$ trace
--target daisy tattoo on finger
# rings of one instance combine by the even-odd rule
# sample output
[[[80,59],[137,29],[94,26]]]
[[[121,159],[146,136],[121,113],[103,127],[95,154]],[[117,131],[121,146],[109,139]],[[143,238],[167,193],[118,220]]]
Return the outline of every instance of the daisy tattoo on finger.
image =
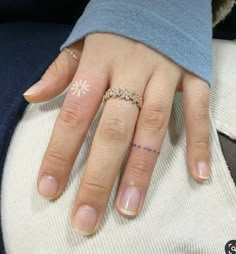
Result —
[[[72,91],[72,95],[75,95],[79,97],[79,96],[84,95],[90,91],[90,87],[89,83],[85,80],[77,80],[79,81],[75,81],[71,86],[70,90]]]

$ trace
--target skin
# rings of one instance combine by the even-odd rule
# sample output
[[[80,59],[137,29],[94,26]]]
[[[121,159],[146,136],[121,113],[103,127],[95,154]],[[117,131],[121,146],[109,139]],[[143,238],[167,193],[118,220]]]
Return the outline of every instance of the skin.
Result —
[[[134,143],[160,151],[169,122],[174,95],[178,91],[183,91],[183,107],[187,138],[187,161],[190,174],[197,182],[201,183],[207,179],[210,173],[209,128],[209,88],[207,83],[191,73],[185,70],[163,55],[143,44],[128,38],[108,33],[93,33],[74,44],[69,48],[80,57],[78,61],[65,51],[61,52],[42,77],[40,83],[35,85],[33,89],[27,91],[24,95],[25,99],[32,103],[37,103],[50,100],[59,94],[70,85],[65,100],[56,121],[51,138],[43,159],[38,176],[37,186],[40,194],[39,185],[43,175],[49,175],[55,178],[59,184],[59,190],[52,196],[43,196],[51,200],[59,197],[65,188],[75,160],[79,152],[89,126],[98,109],[106,90],[113,87],[127,88],[134,91],[144,98],[144,103],[141,110],[129,101],[118,99],[108,99],[104,105],[104,110],[94,137],[86,166],[75,201],[71,216],[72,225],[85,235],[90,235],[97,231],[102,221],[113,185],[130,144]],[[139,214],[142,209],[155,164],[158,160],[159,154],[135,147],[131,147],[127,163],[123,173],[116,199],[116,208],[120,215],[129,218],[133,218]],[[76,211],[82,205],[94,207],[97,215],[95,226],[87,230],[76,225]],[[140,201],[136,210],[130,211],[122,209],[119,202],[122,194],[129,186],[136,187],[140,196]],[[76,81],[88,84],[86,91],[78,96],[72,88]],[[207,169],[201,177],[197,172],[197,164],[202,161],[206,163]]]

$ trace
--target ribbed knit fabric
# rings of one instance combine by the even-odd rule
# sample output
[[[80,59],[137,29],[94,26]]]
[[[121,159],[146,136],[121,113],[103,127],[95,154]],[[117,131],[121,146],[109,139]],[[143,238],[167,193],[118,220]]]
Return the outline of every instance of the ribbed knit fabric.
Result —
[[[236,128],[235,124],[236,118],[236,99],[234,91],[236,87],[236,67],[235,69],[236,61],[236,40],[235,42],[223,40],[215,40],[213,49],[213,53],[215,57],[213,60],[216,61],[222,61],[220,67],[214,72],[213,79],[213,84],[217,84],[212,87],[213,91],[211,95],[211,100],[212,112],[214,116],[214,120],[217,130],[236,140]],[[228,112],[226,113],[218,113],[220,112]],[[213,64],[217,66],[217,63]],[[223,85],[216,85],[221,84]]]
[[[211,79],[212,61],[211,52],[212,24],[212,17],[211,0],[205,0],[192,1],[186,0],[150,0],[146,1],[140,0],[91,0],[85,9],[83,14],[79,19],[70,36],[62,46],[61,49],[82,38],[90,33],[97,32],[110,32],[128,37],[141,42],[158,51],[170,58],[184,68],[194,73],[211,84]]]
[[[36,182],[38,171],[54,125],[56,117],[63,102],[65,93],[52,101],[35,105],[29,105],[12,138],[6,159],[2,184],[2,225],[6,251],[11,254],[66,254],[70,253],[87,254],[141,254],[145,253],[162,254],[223,254],[225,245],[229,240],[236,240],[236,188],[229,172],[221,150],[217,134],[217,129],[233,138],[236,138],[236,96],[235,83],[236,75],[233,64],[236,58],[236,46],[235,42],[216,41],[214,45],[214,83],[211,93],[210,144],[212,157],[211,168],[212,172],[209,180],[202,184],[197,183],[191,178],[186,165],[186,141],[182,107],[182,93],[176,93],[169,127],[164,140],[161,153],[155,168],[143,210],[136,219],[128,220],[118,215],[114,207],[114,200],[119,178],[115,182],[103,223],[99,231],[93,237],[84,237],[73,231],[70,225],[70,216],[75,197],[96,128],[102,112],[102,105],[89,130],[84,143],[75,163],[66,189],[61,197],[53,202],[47,201],[40,198],[36,190]]]

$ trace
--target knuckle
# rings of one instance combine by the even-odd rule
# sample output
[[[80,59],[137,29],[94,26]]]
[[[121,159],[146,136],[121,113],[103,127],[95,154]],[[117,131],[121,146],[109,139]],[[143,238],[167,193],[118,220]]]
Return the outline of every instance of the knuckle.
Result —
[[[91,192],[99,194],[103,196],[105,196],[109,194],[109,192],[108,188],[107,188],[103,185],[99,179],[93,177],[88,179],[83,182],[83,187],[87,192]]]
[[[99,130],[99,134],[101,137],[103,139],[110,142],[112,141],[119,142],[123,143],[128,140],[128,127],[126,123],[125,125],[125,122],[117,118],[110,118],[112,119],[108,119],[103,122]]]
[[[202,140],[196,139],[192,139],[189,144],[190,148],[192,148],[200,150],[206,150],[210,147],[209,146],[208,138],[204,138],[206,139],[200,139]]]
[[[167,106],[163,103],[164,104],[158,103],[160,104],[152,105],[143,109],[143,111],[140,116],[141,124],[144,128],[155,129],[161,130],[165,127],[166,121]]]
[[[143,183],[143,182],[147,182],[150,177],[151,172],[150,168],[151,169],[150,165],[146,162],[142,160],[136,160],[132,162],[131,162],[129,166],[129,171],[128,171],[131,176],[137,180],[135,181],[139,181]]]
[[[199,108],[193,111],[193,112],[192,116],[194,121],[200,122],[208,120],[209,116],[209,112],[208,107],[202,107],[200,108]]]
[[[45,155],[44,162],[45,170],[49,173],[50,173],[54,174],[55,172],[60,173],[60,169],[64,169],[68,163],[68,159],[60,152],[59,152],[54,149],[48,149]]]
[[[59,115],[61,120],[67,125],[69,125],[69,127],[76,127],[81,124],[82,120],[83,112],[83,110],[80,104],[74,100],[70,100],[69,102],[65,103],[61,110]]]

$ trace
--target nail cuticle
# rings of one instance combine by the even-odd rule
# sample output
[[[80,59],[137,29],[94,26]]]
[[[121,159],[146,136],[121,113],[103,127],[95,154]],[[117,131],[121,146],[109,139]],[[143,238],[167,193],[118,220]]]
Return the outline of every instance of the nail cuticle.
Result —
[[[23,96],[29,96],[33,95],[39,91],[42,87],[40,86],[42,86],[42,82],[40,81],[36,83],[26,90],[23,94]]]

